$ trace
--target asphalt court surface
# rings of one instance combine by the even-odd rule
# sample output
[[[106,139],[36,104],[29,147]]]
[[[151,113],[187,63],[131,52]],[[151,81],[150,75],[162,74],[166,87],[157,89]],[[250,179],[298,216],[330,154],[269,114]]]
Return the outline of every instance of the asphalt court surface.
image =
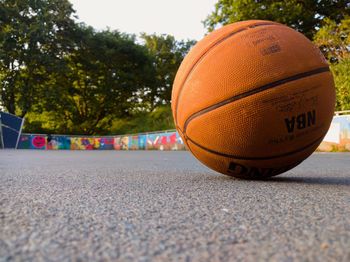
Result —
[[[350,153],[316,153],[297,167],[284,174],[265,181],[254,181],[240,180],[221,175],[203,166],[187,152],[131,151],[42,151],[0,150],[0,261],[350,261]]]

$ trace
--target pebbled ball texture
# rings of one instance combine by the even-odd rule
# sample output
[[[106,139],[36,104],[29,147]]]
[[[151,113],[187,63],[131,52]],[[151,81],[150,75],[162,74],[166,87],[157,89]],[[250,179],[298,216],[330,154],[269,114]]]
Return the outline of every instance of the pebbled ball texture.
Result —
[[[187,147],[197,159],[209,167],[224,174],[242,178],[262,178],[277,175],[296,166],[314,152],[326,134],[333,116],[335,104],[335,91],[333,78],[326,61],[317,47],[303,35],[288,27],[278,23],[268,21],[252,20],[227,25],[211,33],[195,45],[185,58],[178,71],[174,82],[172,94],[172,109],[176,127]]]

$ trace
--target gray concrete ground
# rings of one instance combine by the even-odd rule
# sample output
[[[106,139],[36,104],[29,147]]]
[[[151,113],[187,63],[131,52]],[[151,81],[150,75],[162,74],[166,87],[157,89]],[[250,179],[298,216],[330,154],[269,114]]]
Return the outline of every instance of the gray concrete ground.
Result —
[[[0,151],[0,261],[345,261],[350,261],[350,154],[315,154],[295,169],[267,181],[244,181],[218,174],[204,167],[187,152],[163,152],[77,151]]]

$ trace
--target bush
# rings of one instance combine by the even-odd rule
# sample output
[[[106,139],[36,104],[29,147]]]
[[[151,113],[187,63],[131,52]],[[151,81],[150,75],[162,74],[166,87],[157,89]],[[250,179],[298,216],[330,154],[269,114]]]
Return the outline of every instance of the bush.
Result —
[[[331,70],[333,74],[336,88],[336,110],[339,111],[346,110],[350,110],[350,73],[349,75],[350,69],[350,58],[346,58],[341,60],[337,64],[331,65]]]

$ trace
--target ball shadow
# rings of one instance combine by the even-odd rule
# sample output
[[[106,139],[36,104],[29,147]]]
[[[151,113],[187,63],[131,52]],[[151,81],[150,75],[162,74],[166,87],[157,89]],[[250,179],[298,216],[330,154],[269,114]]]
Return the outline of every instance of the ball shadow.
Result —
[[[301,177],[293,177],[284,176],[280,177],[273,177],[264,181],[266,181],[274,183],[284,183],[303,184],[324,185],[331,185],[346,186],[350,186],[350,177],[305,177],[307,176]]]
[[[324,185],[349,186],[350,186],[350,177],[344,177],[340,176],[336,177],[327,177],[305,176],[279,176],[261,179],[250,180],[248,179],[241,179],[233,177],[222,175],[212,176],[212,179],[224,181],[229,181],[236,182],[240,181],[244,182],[269,183],[277,183],[300,184]]]

